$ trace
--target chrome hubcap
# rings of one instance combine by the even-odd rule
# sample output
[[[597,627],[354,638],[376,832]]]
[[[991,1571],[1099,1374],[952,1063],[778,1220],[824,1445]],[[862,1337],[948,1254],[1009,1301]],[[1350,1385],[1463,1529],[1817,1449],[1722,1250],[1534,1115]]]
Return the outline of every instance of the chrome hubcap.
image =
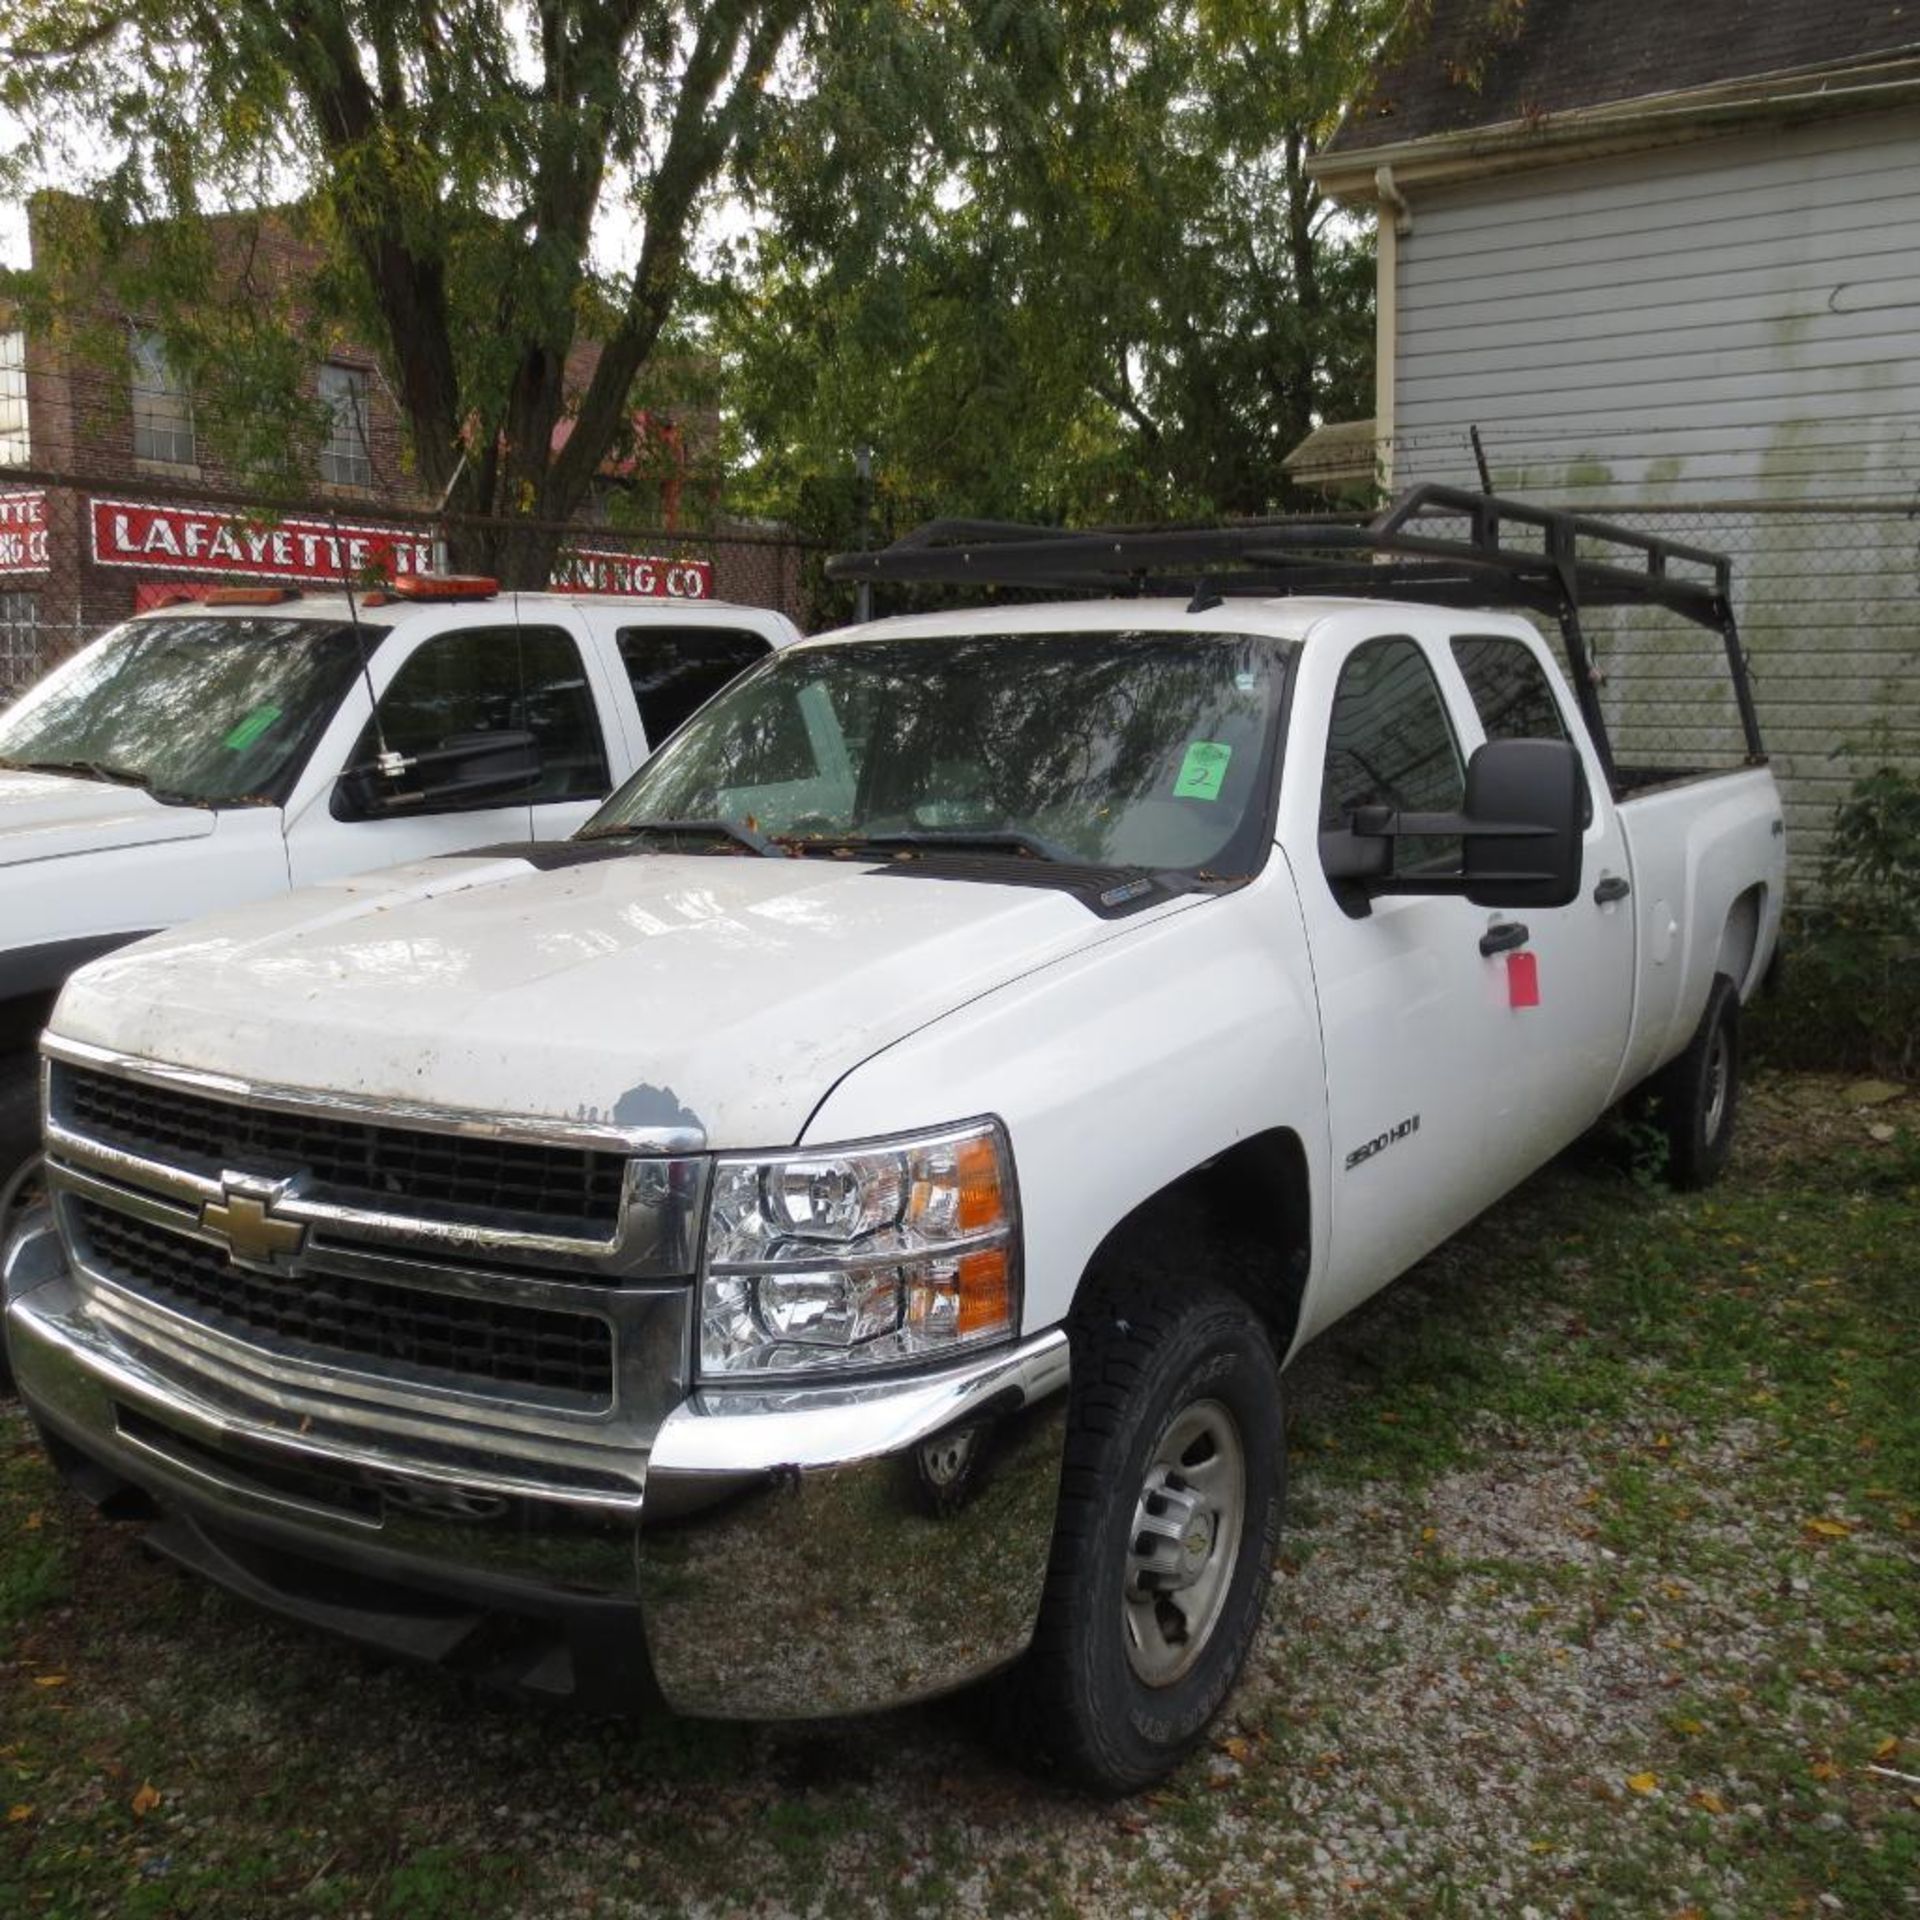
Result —
[[[1716,1031],[1710,1053],[1708,1065],[1707,1098],[1703,1128],[1706,1139],[1710,1141],[1716,1138],[1724,1120],[1731,1073],[1730,1049],[1726,1033],[1724,1027]]]
[[[1206,1399],[1183,1409],[1168,1426],[1148,1466],[1136,1507],[1128,1550],[1123,1599],[1123,1624],[1130,1666],[1148,1686],[1169,1686],[1189,1671],[1210,1639],[1226,1600],[1242,1534],[1246,1500],[1245,1455],[1236,1424],[1224,1404]]]

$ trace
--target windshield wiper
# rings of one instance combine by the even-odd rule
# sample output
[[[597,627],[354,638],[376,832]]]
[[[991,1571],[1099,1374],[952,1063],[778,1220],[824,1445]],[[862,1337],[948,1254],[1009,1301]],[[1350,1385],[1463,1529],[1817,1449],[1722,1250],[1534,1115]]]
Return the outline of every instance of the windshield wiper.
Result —
[[[919,828],[813,837],[810,844],[822,847],[845,846],[1013,853],[1057,863],[1084,864],[1076,852],[1044,838],[1015,828]]]
[[[14,769],[78,775],[112,783],[144,787],[151,786],[150,777],[138,771],[95,759],[77,758],[64,760],[52,759],[8,759],[0,763]]]
[[[750,827],[718,818],[674,820],[647,820],[610,823],[580,830],[574,837],[581,842],[645,836],[650,834],[679,835],[700,834],[727,839],[763,857],[788,858],[784,849]]]
[[[12,769],[74,775],[113,784],[138,788],[164,804],[181,804],[208,807],[213,804],[207,797],[156,786],[151,776],[138,770],[95,759],[78,758],[66,760],[39,759],[35,760],[0,759],[0,766]]]

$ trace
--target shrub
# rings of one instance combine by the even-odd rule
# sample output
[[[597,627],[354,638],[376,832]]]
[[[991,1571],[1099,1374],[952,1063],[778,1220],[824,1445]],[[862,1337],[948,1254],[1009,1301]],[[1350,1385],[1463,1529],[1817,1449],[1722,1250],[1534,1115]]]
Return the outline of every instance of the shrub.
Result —
[[[1756,1038],[1763,1053],[1781,1065],[1875,1071],[1902,1080],[1920,1070],[1920,777],[1882,764],[1856,781],[1836,810],[1822,892],[1817,902],[1793,916],[1788,931],[1783,990],[1774,1004],[1761,1010]]]

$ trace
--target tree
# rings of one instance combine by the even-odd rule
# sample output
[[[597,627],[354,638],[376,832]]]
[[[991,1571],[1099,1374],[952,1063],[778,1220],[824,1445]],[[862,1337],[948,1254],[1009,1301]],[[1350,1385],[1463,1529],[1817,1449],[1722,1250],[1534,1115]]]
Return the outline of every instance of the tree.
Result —
[[[335,266],[328,292],[382,343],[423,488],[462,514],[512,516],[506,530],[454,528],[455,563],[484,567],[521,586],[544,583],[559,535],[627,426],[632,389],[664,346],[697,272],[691,254],[703,204],[758,135],[775,66],[798,32],[807,0],[293,0],[43,0],[0,31],[0,104],[25,131],[0,185],[56,176],[84,192],[90,223],[109,237],[143,227],[140,270],[174,299],[181,330],[204,356],[251,341],[265,365],[285,328],[234,312],[188,313],[193,257],[208,245],[205,215],[216,206],[294,200],[328,244]],[[598,362],[576,405],[563,388],[570,352],[584,333],[600,343]],[[638,237],[628,266],[598,269],[594,254],[623,218]]]
[[[878,449],[881,490],[949,510],[1085,518],[1266,511],[1288,500],[1280,459],[1320,419],[1366,411],[1372,359],[1371,256],[1365,235],[1320,195],[1307,168],[1388,25],[1389,6],[1320,0],[1008,4],[1008,0],[937,0],[910,13],[880,4],[853,10],[812,95],[788,106],[760,161],[776,215],[721,322],[753,481],[773,509],[808,513],[807,481],[865,439]],[[922,125],[902,138],[901,97],[934,103]]]

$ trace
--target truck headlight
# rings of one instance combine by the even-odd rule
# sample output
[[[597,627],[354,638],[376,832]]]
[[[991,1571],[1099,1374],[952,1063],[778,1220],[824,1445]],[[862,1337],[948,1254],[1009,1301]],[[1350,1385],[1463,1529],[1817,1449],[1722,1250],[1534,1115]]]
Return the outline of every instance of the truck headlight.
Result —
[[[1007,1336],[1017,1325],[1017,1212],[1010,1153],[1000,1124],[986,1119],[933,1133],[849,1148],[718,1158],[711,1189],[701,1280],[700,1374],[704,1377],[761,1376],[904,1363]]]

